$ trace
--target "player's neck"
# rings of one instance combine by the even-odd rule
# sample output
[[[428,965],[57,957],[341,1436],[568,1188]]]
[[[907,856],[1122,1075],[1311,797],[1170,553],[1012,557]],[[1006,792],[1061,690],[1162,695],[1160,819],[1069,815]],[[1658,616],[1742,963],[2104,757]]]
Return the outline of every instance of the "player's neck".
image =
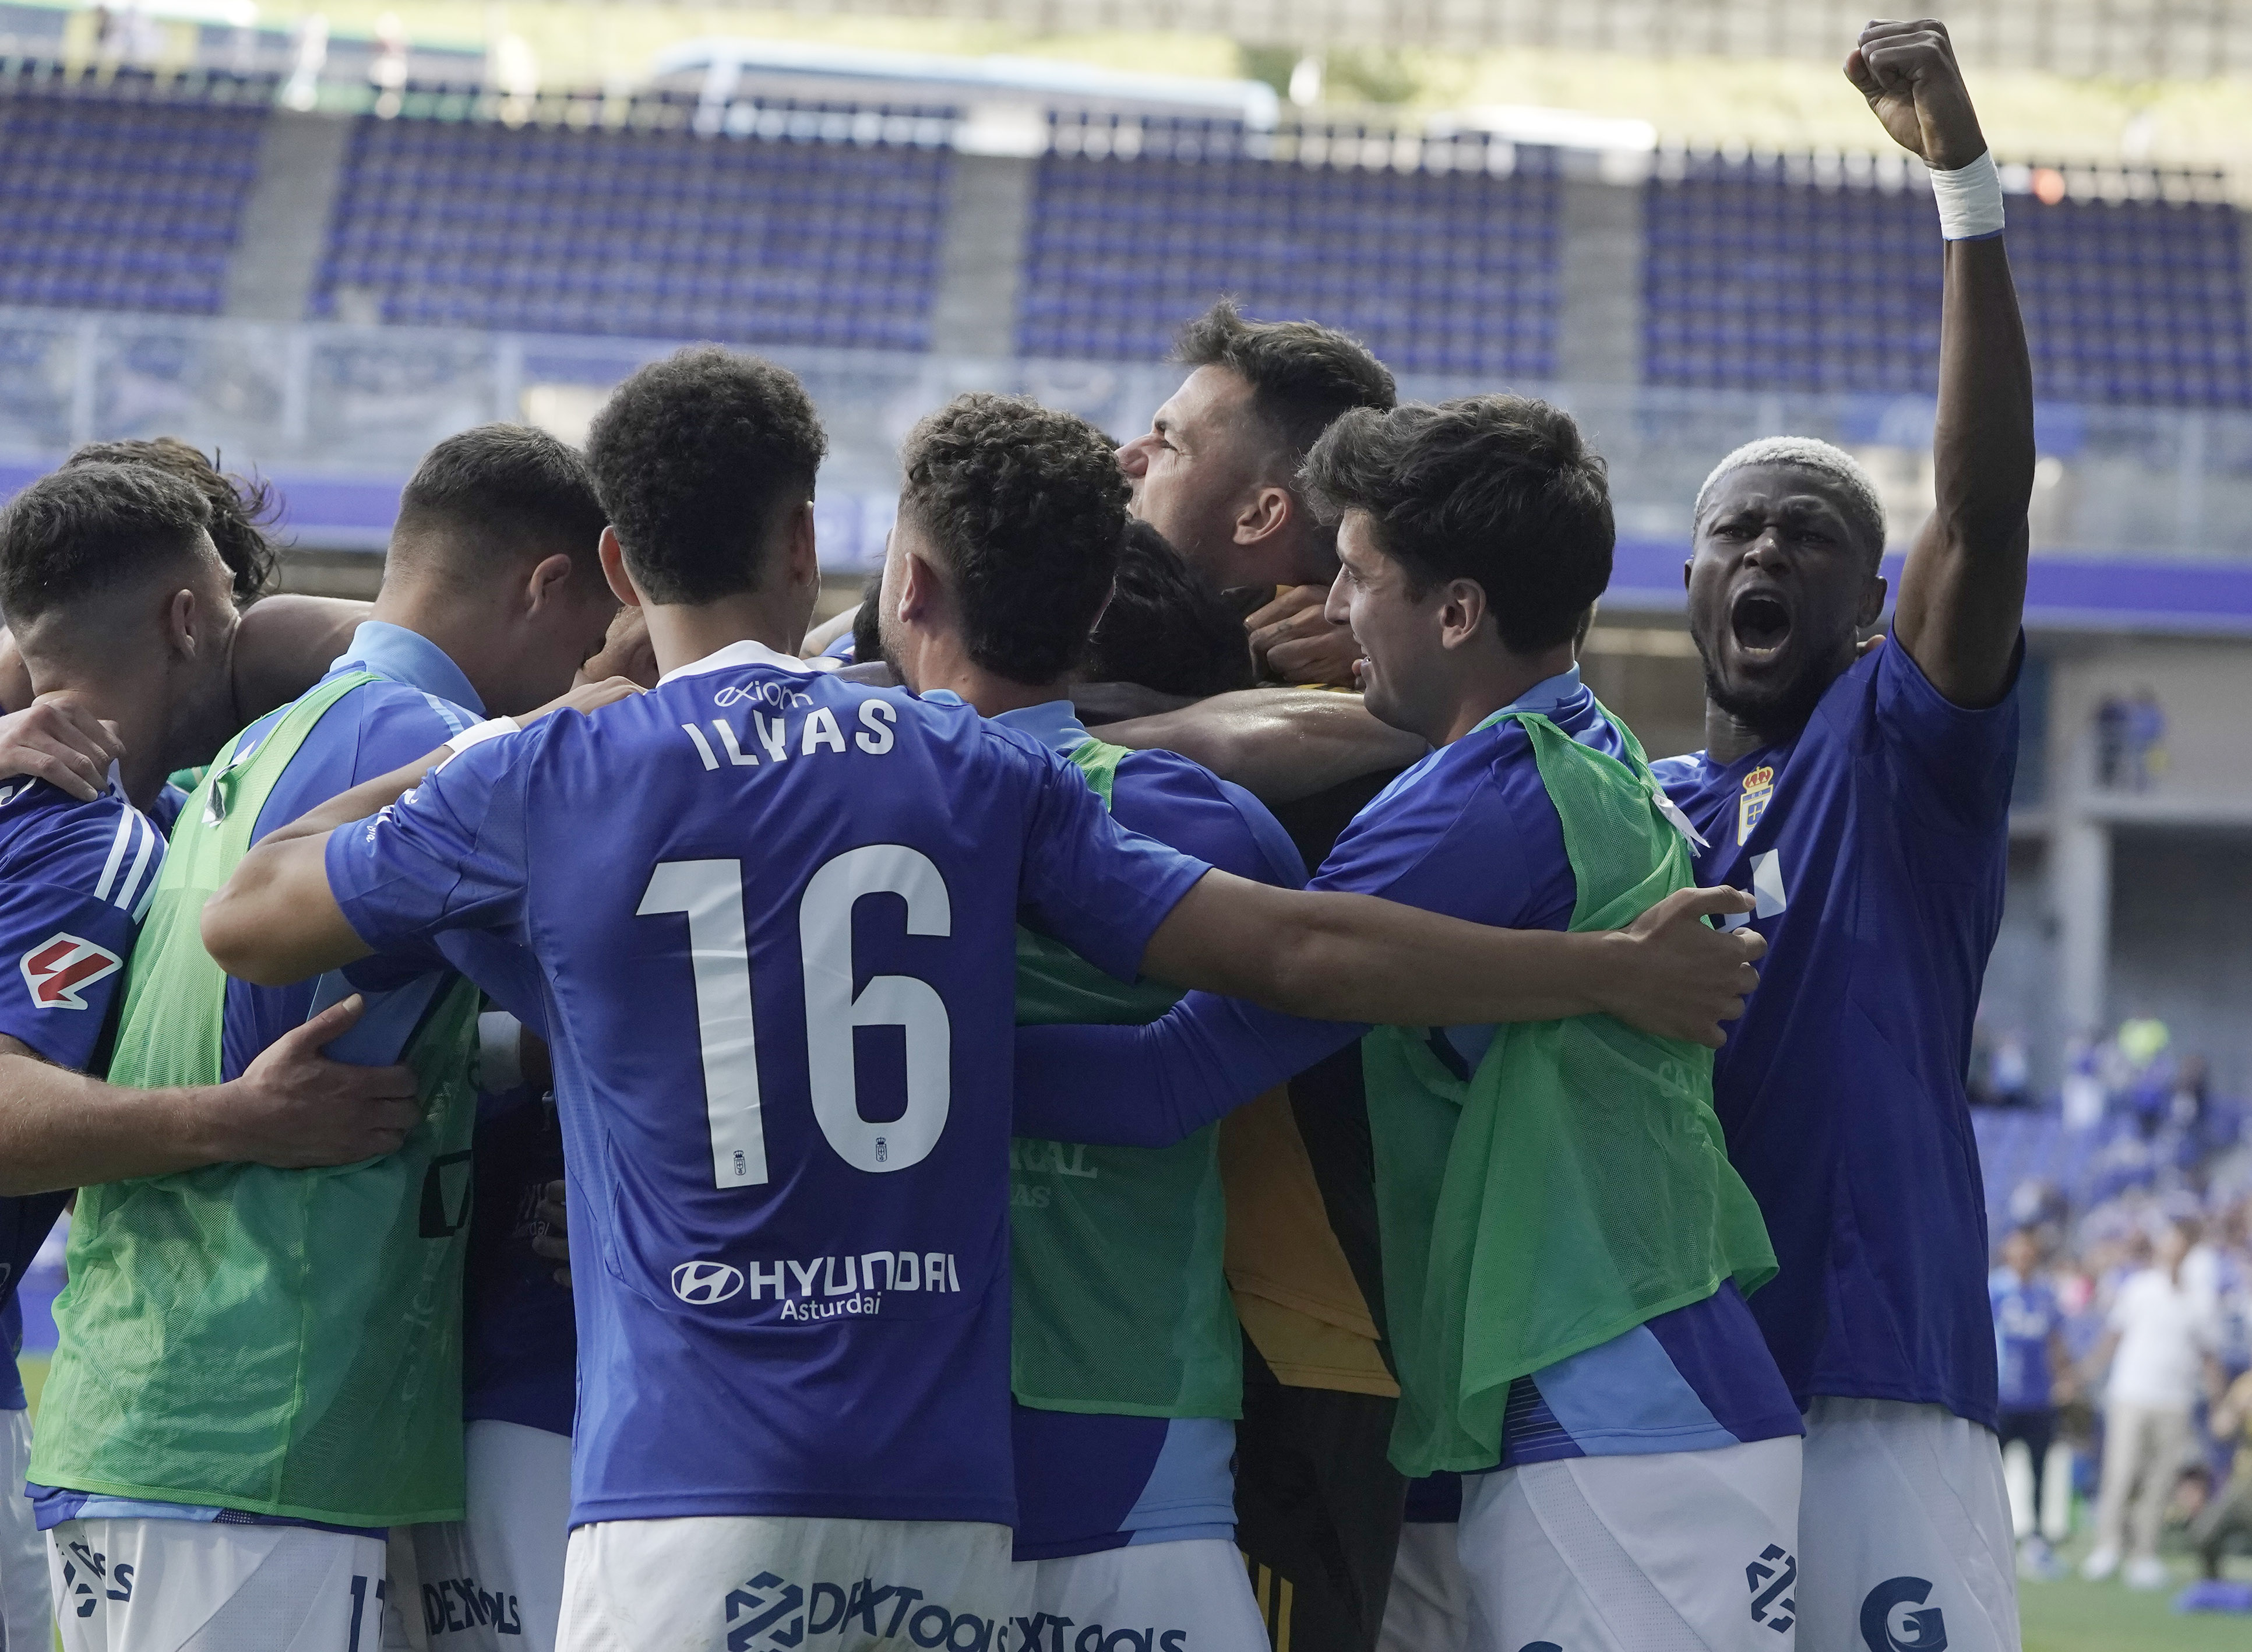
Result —
[[[1065,680],[1041,685],[1024,684],[984,670],[963,660],[956,670],[944,670],[920,681],[915,691],[920,694],[939,690],[953,692],[986,718],[1070,697],[1070,686]]]
[[[1538,684],[1574,668],[1573,647],[1567,644],[1538,655],[1523,655],[1490,649],[1476,664],[1466,666],[1450,705],[1439,708],[1431,726],[1414,730],[1435,746],[1449,745],[1464,737],[1492,714],[1513,704]]]
[[[95,718],[114,724],[125,753],[118,763],[119,780],[128,797],[138,808],[151,806],[174,765],[168,746],[170,729],[169,706],[161,672],[140,671],[127,677],[75,662],[37,660],[27,657],[36,693],[65,695]]]
[[[667,673],[694,663],[741,641],[753,641],[783,655],[794,655],[803,638],[803,616],[787,589],[734,593],[702,605],[643,603],[650,637],[660,673]]]
[[[415,633],[443,652],[458,667],[483,699],[487,696],[484,667],[492,649],[497,615],[484,601],[434,580],[386,579],[368,614],[370,621],[386,623]]]
[[[1726,767],[1743,757],[1784,737],[1788,731],[1776,731],[1757,725],[1723,709],[1708,697],[1706,703],[1704,727],[1706,760],[1716,767]]]

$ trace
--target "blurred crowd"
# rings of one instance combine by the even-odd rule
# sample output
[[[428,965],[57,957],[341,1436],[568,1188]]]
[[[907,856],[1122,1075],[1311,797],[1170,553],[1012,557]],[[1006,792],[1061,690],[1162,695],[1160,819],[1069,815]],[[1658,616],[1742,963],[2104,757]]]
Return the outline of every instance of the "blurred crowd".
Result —
[[[1987,1165],[1999,1216],[1991,1291],[2001,1387],[2001,1431],[2024,1572],[2038,1578],[2064,1572],[2054,1547],[2076,1531],[2089,1531],[2082,1574],[2151,1589],[2169,1580],[2160,1545],[2186,1543],[2204,1573],[2185,1606],[2252,1612],[2252,1584],[2225,1581],[2223,1559],[2237,1544],[2252,1550],[2252,1145],[2243,1140],[2243,1107],[2215,1093],[2205,1060],[2176,1052],[2164,1022],[2138,1015],[2103,1037],[2075,1040],[2057,1093],[2034,1094],[2024,1040],[2013,1033],[1982,1034],[1972,1074],[1974,1101],[2045,1111],[2054,1133],[2033,1152],[2013,1135],[2019,1155],[2040,1160],[2040,1173],[2019,1175],[2005,1163]]]

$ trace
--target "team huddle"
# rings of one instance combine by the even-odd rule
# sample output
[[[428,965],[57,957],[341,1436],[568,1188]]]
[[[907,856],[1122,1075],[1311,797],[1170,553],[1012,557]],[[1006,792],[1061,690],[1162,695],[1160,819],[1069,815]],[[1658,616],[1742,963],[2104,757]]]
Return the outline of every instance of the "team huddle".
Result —
[[[854,613],[814,632],[820,418],[789,371],[711,345],[645,366],[612,393],[580,452],[528,427],[487,426],[439,443],[407,486],[373,606],[269,597],[257,497],[177,441],[83,449],[0,512],[0,1293],[17,1341],[16,1282],[74,1189],[57,1349],[36,1431],[1,1392],[0,1644],[100,1652],[950,1650],[966,1652],[1609,1652],[2015,1649],[2014,1552],[2000,1467],[1982,1193],[1963,1086],[1974,1009],[2001,911],[2033,451],[2030,378],[1989,156],[1943,28],[1873,24],[1846,67],[1891,135],[1931,167],[1946,245],[1933,514],[1908,556],[1885,638],[1884,509],[1854,460],[1819,441],[1768,438],[1723,457],[1695,499],[1687,611],[1707,677],[1706,750],[1656,763],[1581,681],[1576,657],[1612,572],[1607,471],[1566,412],[1507,393],[1420,406],[1348,336],[1216,307],[1182,334],[1183,386],[1131,443],[1022,398],[964,394],[914,427],[883,569]]]

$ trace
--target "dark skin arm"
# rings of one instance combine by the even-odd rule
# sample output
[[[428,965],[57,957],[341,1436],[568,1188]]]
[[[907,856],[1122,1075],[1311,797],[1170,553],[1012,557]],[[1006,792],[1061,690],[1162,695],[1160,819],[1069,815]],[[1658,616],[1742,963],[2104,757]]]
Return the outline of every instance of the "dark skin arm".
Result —
[[[1349,626],[1331,621],[1326,615],[1329,586],[1310,584],[1291,587],[1248,616],[1245,621],[1252,652],[1262,678],[1282,684],[1352,688],[1357,685],[1356,665],[1362,651]]]
[[[1935,455],[1936,508],[1920,532],[1903,571],[1891,634],[1944,697],[1959,706],[1981,707],[1998,703],[2012,680],[2023,613],[2029,544],[2026,517],[2035,461],[2030,361],[2004,240],[1996,238],[1947,242]],[[1845,63],[1845,73],[1894,140],[1939,170],[1953,170],[1977,160],[1987,149],[1943,24],[1873,22]]]
[[[1314,689],[1269,688],[1234,691],[1173,711],[1107,725],[1093,732],[1107,741],[1135,749],[1165,749],[1185,755],[1271,804],[1295,801],[1378,770],[1402,767],[1421,759],[1430,748],[1421,738],[1384,724],[1366,711],[1359,696]]]

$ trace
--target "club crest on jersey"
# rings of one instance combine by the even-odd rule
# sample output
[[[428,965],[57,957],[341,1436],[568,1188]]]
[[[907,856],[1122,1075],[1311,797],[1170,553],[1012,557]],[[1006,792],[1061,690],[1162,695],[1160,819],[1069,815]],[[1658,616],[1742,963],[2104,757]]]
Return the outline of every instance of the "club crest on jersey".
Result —
[[[60,931],[22,955],[18,967],[34,1004],[37,1008],[81,1010],[90,1007],[80,990],[116,972],[122,966],[122,957],[92,941]]]
[[[1748,774],[1744,778],[1742,793],[1739,800],[1739,846],[1745,843],[1765,813],[1773,795],[1776,774],[1772,766],[1764,765]]]

